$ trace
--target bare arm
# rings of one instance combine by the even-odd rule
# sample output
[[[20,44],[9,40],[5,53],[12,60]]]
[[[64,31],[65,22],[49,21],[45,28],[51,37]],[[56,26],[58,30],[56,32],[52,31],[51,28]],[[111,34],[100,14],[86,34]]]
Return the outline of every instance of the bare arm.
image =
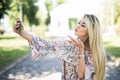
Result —
[[[20,36],[27,40],[32,44],[33,44],[32,38],[29,33],[24,30],[24,28],[22,28]],[[20,21],[17,21],[14,26],[13,31],[18,34],[19,34],[18,28],[19,28]]]
[[[32,38],[28,32],[24,31],[23,31],[20,36],[27,40],[31,43],[33,42],[32,39]]]

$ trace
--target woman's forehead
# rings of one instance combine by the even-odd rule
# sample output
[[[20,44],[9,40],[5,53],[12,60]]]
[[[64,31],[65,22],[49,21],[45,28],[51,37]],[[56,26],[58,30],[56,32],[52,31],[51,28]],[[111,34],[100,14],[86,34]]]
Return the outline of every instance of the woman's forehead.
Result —
[[[78,21],[81,22],[85,24],[85,18],[82,18],[82,19]]]

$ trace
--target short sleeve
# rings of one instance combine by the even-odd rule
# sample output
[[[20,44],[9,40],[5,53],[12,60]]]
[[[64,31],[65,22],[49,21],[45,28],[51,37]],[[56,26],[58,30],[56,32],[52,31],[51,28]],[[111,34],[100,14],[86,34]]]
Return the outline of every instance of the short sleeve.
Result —
[[[75,44],[74,44],[69,40],[53,40],[51,41],[45,40],[35,36],[36,35],[31,35],[34,43],[34,45],[31,45],[30,43],[30,48],[33,60],[37,61],[35,60],[40,60],[42,56],[48,55],[47,54],[52,52],[53,53],[57,56],[56,57],[62,60],[66,60],[65,61],[75,65],[78,64],[79,59],[80,57],[79,48],[76,47]]]

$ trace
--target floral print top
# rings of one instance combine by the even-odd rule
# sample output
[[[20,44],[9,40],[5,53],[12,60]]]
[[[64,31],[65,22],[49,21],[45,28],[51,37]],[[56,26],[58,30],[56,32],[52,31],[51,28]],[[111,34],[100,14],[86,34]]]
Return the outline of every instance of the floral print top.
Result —
[[[31,35],[34,43],[34,45],[30,44],[30,47],[32,58],[34,61],[39,60],[44,56],[48,54],[49,53],[54,52],[57,58],[58,57],[62,62],[62,80],[80,80],[80,78],[78,76],[78,66],[77,68],[78,62],[80,58],[79,48],[74,44],[71,42],[67,40],[63,40],[59,41],[61,40],[57,41],[59,40],[53,41],[48,41],[40,38],[34,35]],[[85,65],[86,63],[85,70],[85,76],[84,80],[93,80],[93,75],[92,75],[95,71],[95,67],[92,60],[91,56],[91,52],[85,51]]]

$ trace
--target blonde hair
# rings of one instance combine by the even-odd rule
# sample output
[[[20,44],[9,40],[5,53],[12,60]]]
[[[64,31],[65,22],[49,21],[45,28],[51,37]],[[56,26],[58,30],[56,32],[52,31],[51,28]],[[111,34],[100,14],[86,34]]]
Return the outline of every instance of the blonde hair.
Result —
[[[95,67],[95,74],[94,79],[97,80],[104,80],[105,73],[106,61],[106,57],[105,52],[102,41],[102,35],[101,37],[102,32],[101,34],[100,24],[99,21],[97,17],[93,15],[85,14],[84,16],[87,28],[88,28],[89,39],[88,42],[89,40],[89,45],[90,49],[92,52],[92,57]]]

